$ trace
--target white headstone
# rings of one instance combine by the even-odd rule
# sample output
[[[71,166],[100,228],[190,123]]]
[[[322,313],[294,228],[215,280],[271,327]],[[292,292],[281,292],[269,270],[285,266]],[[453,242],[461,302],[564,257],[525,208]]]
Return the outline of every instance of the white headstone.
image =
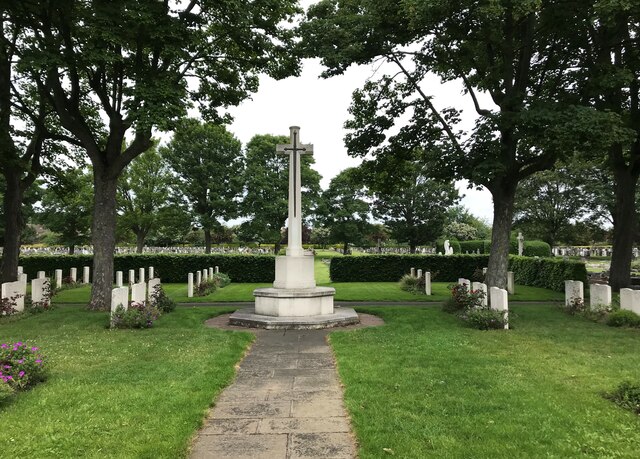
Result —
[[[611,286],[604,284],[590,284],[590,309],[593,309],[597,306],[610,307],[612,299],[612,295]]]
[[[158,286],[162,284],[159,278],[153,278],[148,281],[148,295],[151,306],[155,306],[155,302],[153,300],[154,289]]]
[[[129,291],[128,287],[117,287],[112,290],[111,303],[111,313],[115,312],[116,308],[120,305],[126,310],[128,309],[129,301]]]
[[[19,275],[18,281],[22,283],[24,285],[25,293],[26,291],[26,287],[28,279],[28,275],[25,273],[23,273]]]
[[[63,273],[61,269],[56,269],[55,272],[55,282],[56,288],[60,288],[62,285],[62,273]]]
[[[188,273],[188,295],[186,295],[190,298],[193,297],[194,284],[193,273]]]
[[[38,271],[37,274],[37,278],[39,279],[43,279],[47,276],[46,275],[45,271]]]
[[[422,278],[423,274],[423,270],[422,269],[418,269],[417,272],[417,276],[418,278]]]
[[[483,283],[479,282],[473,282],[472,285],[472,290],[475,291],[480,291],[484,292],[484,296],[482,300],[482,305],[487,307],[488,303],[488,294],[487,285]]]
[[[462,285],[466,285],[468,291],[472,290],[471,289],[471,281],[467,279],[463,278],[459,278],[458,280],[458,284]]]
[[[416,275],[416,270],[413,266],[411,269],[410,267],[410,275],[411,277],[415,277]]]
[[[150,266],[148,269],[149,277],[149,279],[153,279],[155,276],[154,267]]]
[[[497,287],[490,287],[490,308],[499,311],[505,311],[505,316],[506,322],[504,328],[507,329],[509,328],[508,321],[508,293],[505,289],[501,289]]]
[[[205,284],[208,280],[208,273],[207,269],[203,269],[202,272],[202,282],[205,282]]]
[[[209,271],[208,275],[209,279],[212,279],[214,274],[214,269],[213,267],[209,267],[208,269]]]
[[[86,266],[84,267],[83,268],[83,283],[85,284],[89,284],[90,282],[90,267]]]
[[[202,282],[202,275],[201,271],[197,271],[196,274],[196,286],[199,286]]]
[[[220,270],[219,272],[219,266],[215,266],[215,273],[218,274],[219,274]]]
[[[121,271],[117,271],[116,274],[116,286],[119,288],[123,287],[123,272]]]
[[[144,304],[146,301],[146,282],[138,282],[140,283],[133,284],[131,288],[131,301],[134,303]]]
[[[24,270],[23,266],[18,266],[17,270],[17,274],[18,278],[22,273],[23,275]]]
[[[482,269],[483,275],[484,276],[486,276],[488,269],[489,268],[485,267]]]
[[[514,273],[508,270],[507,275],[507,290],[509,294],[513,295],[515,292]]]
[[[129,270],[128,281],[130,285],[133,285],[135,282],[135,270],[131,269]]]
[[[145,268],[139,268],[138,273],[139,271],[138,278],[138,282],[145,282]]]
[[[430,295],[432,294],[431,287],[431,274],[430,272],[426,272],[424,273],[425,279],[425,293],[426,295]]]
[[[77,282],[77,268],[71,268],[70,271],[70,276],[71,280],[73,283]]]
[[[13,308],[20,312],[24,311],[24,299],[26,292],[26,283],[21,281],[11,282],[1,284],[1,298],[3,299],[7,298],[11,300],[13,304]],[[22,276],[26,276],[24,273]]]
[[[620,305],[621,309],[625,310],[629,310],[636,313],[640,315],[640,290],[636,290],[627,288],[622,288],[624,289],[620,289]]]
[[[49,283],[49,279],[45,278],[38,278],[31,281],[31,297],[32,303],[39,303],[50,300],[50,296]]]
[[[577,298],[578,299],[583,302],[584,301],[584,297],[583,282],[570,280],[565,280],[565,305],[568,305]]]
[[[524,246],[524,238],[521,232],[519,232],[518,235],[517,239],[518,243],[518,254],[519,256],[523,256]]]

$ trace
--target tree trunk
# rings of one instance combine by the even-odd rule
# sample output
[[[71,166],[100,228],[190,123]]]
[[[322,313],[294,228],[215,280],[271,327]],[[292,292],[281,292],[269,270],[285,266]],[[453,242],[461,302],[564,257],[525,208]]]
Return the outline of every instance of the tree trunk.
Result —
[[[75,251],[75,244],[70,244],[68,247],[68,254],[70,255],[74,255]]]
[[[495,286],[505,290],[507,286],[507,275],[509,258],[510,238],[510,232],[512,224],[513,212],[516,184],[508,184],[506,186],[491,190],[493,198],[494,216],[492,228],[492,234],[491,247],[486,278],[487,287]]]
[[[17,280],[17,271],[19,262],[20,244],[20,239],[24,225],[22,210],[22,206],[23,192],[18,174],[12,173],[5,175],[6,188],[3,200],[3,205],[5,225],[4,244],[2,257],[1,274],[1,282],[11,282]]]
[[[622,288],[630,286],[630,273],[633,244],[637,226],[637,218],[635,206],[635,193],[638,179],[638,175],[631,172],[628,167],[615,167],[614,171],[615,185],[615,194],[616,198],[613,216],[613,250],[611,262],[609,284],[615,292]]]
[[[210,254],[211,252],[211,246],[212,240],[211,233],[211,229],[207,228],[204,228],[205,249],[205,254]]]
[[[416,243],[412,242],[409,243],[410,249],[410,254],[415,254],[416,252]]]
[[[348,253],[348,242],[344,242],[343,249],[343,255],[347,255]]]
[[[278,255],[281,248],[281,244],[280,242],[276,242],[274,245],[274,253],[276,256]]]
[[[104,173],[94,170],[94,203],[92,229],[93,254],[93,276],[91,296],[89,308],[95,310],[106,310],[110,309],[111,293],[113,285],[114,264],[113,259],[115,247],[116,199],[117,178],[112,177]]]
[[[136,253],[140,253],[139,254],[143,253],[143,250],[146,237],[146,232],[142,231],[135,232],[136,236]]]

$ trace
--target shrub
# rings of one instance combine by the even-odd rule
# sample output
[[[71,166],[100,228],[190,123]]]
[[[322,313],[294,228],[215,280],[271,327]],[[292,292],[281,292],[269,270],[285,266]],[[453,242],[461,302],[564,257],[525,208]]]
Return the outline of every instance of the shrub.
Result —
[[[586,305],[582,299],[577,296],[567,303],[562,303],[560,307],[565,312],[571,315],[576,315],[585,313],[586,309]]]
[[[508,323],[507,316],[507,311],[499,311],[483,307],[475,308],[468,309],[461,313],[460,317],[470,326],[479,330],[504,329],[506,324]]]
[[[249,283],[262,283],[273,282],[275,275],[275,257],[271,255],[239,255],[203,254],[119,254],[114,257],[114,271],[121,271],[125,273],[132,268],[137,272],[139,268],[147,268],[152,265],[158,273],[162,273],[162,281],[166,283],[185,283],[189,272],[208,267],[219,266],[221,270],[236,282]],[[20,257],[20,263],[30,278],[36,278],[38,271],[43,270],[50,273],[57,269],[62,269],[66,274],[73,266],[80,269],[84,266],[92,266],[93,259],[92,255],[29,255]]]
[[[18,311],[14,308],[16,297],[12,298],[4,298],[0,299],[0,316],[9,316],[14,314]]]
[[[482,290],[469,291],[466,285],[462,284],[457,284],[449,286],[452,294],[450,301],[445,302],[443,305],[443,311],[453,313],[483,307],[483,299],[485,298],[485,294]]]
[[[602,394],[605,398],[613,402],[622,408],[630,410],[637,414],[640,414],[640,384],[633,383],[626,381],[618,386],[613,392]]]
[[[9,398],[15,393],[15,389],[6,381],[4,379],[0,378],[0,404],[4,401]]]
[[[112,328],[148,328],[152,327],[154,321],[157,320],[160,315],[160,311],[156,308],[148,304],[146,304],[131,302],[128,309],[125,310],[122,305],[118,305],[111,317],[111,324]]]
[[[158,284],[154,286],[153,290],[150,294],[150,303],[161,312],[164,313],[172,312],[176,307],[176,302],[167,296],[161,284]]]
[[[31,347],[22,342],[17,342],[12,344],[4,343],[0,345],[0,379],[12,387],[12,389],[19,391],[30,387],[46,378],[46,370],[45,359],[39,352],[39,347]]]
[[[223,288],[230,284],[231,281],[229,276],[227,274],[223,273],[214,273],[212,278],[211,279],[215,284],[217,288]]]
[[[400,288],[405,291],[415,293],[418,291],[420,282],[418,278],[409,274],[403,276],[400,280]]]
[[[511,256],[509,262],[509,269],[514,272],[514,279],[517,284],[540,287],[562,292],[564,291],[564,280],[578,280],[587,285],[587,271],[584,263],[582,262],[550,258],[533,258],[527,257]]]
[[[194,296],[206,296],[212,293],[217,289],[216,282],[212,280],[206,280],[208,281],[203,281],[198,285],[194,287]]]
[[[606,323],[610,326],[617,327],[621,327],[625,326],[632,327],[640,327],[640,316],[632,311],[628,310],[619,310],[611,312],[608,316]]]
[[[37,302],[32,302],[31,298],[25,299],[25,311],[32,313],[41,313],[53,309],[53,305],[51,299],[52,292],[50,283],[45,283],[43,290],[43,301]]]

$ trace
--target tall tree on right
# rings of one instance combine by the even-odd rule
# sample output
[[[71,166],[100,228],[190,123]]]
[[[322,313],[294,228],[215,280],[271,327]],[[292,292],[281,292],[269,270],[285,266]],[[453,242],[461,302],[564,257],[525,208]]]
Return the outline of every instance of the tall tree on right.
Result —
[[[590,148],[607,148],[615,135],[621,135],[618,116],[560,100],[559,95],[566,92],[565,75],[572,67],[570,43],[565,34],[576,27],[575,10],[581,8],[581,1],[552,0],[544,1],[497,0],[490,2],[463,0],[454,2],[371,0],[324,0],[309,9],[307,21],[301,28],[303,50],[307,55],[321,57],[326,69],[324,76],[341,74],[352,64],[376,63],[382,76],[368,81],[363,88],[354,93],[346,142],[350,154],[357,156],[376,155],[390,148],[397,151],[419,148],[439,153],[431,161],[433,174],[453,179],[468,179],[472,184],[485,186],[492,193],[494,209],[491,250],[487,284],[506,289],[509,243],[515,193],[520,181],[538,171],[552,168],[555,161],[589,141]],[[445,81],[458,80],[475,108],[477,119],[476,128],[467,136],[461,135],[458,110],[437,107],[429,93],[435,91],[427,77],[433,73]]]

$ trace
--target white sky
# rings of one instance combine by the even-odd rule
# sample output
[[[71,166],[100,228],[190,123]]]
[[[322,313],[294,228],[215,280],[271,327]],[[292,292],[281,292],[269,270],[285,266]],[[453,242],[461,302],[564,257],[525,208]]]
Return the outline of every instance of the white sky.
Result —
[[[358,165],[361,160],[348,156],[343,141],[346,132],[343,126],[349,115],[347,110],[350,104],[352,91],[363,86],[365,81],[373,76],[377,67],[371,66],[351,67],[345,74],[327,79],[319,78],[322,68],[318,60],[304,60],[301,75],[278,81],[265,76],[261,77],[259,91],[239,106],[228,110],[235,118],[229,129],[245,145],[255,134],[289,135],[289,126],[295,125],[300,126],[300,137],[303,142],[314,144],[315,169],[322,175],[322,187],[326,188],[330,180],[345,168]],[[475,113],[469,97],[461,93],[461,85],[454,82],[442,84],[435,77],[428,84],[427,91],[434,96],[435,105],[439,108],[453,106],[462,110],[463,129],[468,130],[474,125]],[[466,189],[466,182],[459,182],[455,185],[464,196],[461,202],[475,215],[491,223],[493,215],[491,194],[486,190]]]

